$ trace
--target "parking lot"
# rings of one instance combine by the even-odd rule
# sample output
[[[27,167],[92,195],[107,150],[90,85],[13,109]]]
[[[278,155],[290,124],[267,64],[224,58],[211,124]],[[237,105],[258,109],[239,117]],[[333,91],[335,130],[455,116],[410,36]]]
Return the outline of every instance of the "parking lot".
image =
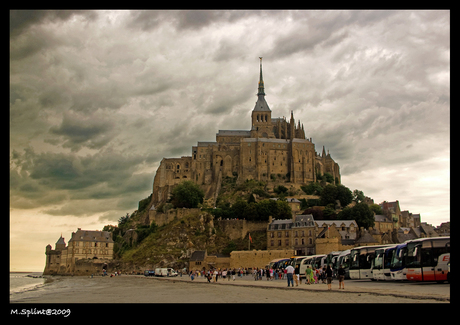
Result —
[[[433,282],[386,281],[355,280],[345,280],[345,290],[340,290],[340,292],[368,293],[382,295],[389,295],[397,297],[407,297],[423,299],[429,299],[450,300],[450,286],[447,282],[440,284]],[[236,285],[260,287],[273,287],[280,288],[287,287],[287,280],[273,280],[267,281],[265,277],[261,280],[255,281],[252,275],[236,276],[235,281],[226,279],[219,278],[216,284],[227,285]],[[316,284],[306,285],[303,280],[296,289],[314,291],[327,291],[327,285],[322,283]],[[332,291],[339,291],[338,286],[338,280],[334,279],[332,283]],[[191,281],[189,276],[169,278],[174,280]],[[207,279],[203,277],[197,277],[193,282],[207,282]]]

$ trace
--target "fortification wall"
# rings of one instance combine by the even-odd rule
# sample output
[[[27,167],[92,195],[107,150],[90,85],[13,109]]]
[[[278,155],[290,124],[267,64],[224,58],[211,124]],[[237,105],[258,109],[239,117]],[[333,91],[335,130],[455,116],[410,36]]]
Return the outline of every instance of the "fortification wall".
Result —
[[[248,232],[255,231],[262,231],[267,229],[267,222],[260,221],[260,222],[242,220],[232,219],[230,220],[218,220],[217,223],[224,233],[228,235],[230,239],[235,239],[244,238]]]
[[[230,253],[230,268],[265,268],[266,265],[270,263],[271,260],[281,258],[289,258],[294,255],[294,250],[290,249],[286,249],[284,250],[263,250],[241,251],[234,251]]]
[[[170,222],[175,218],[179,219],[179,220],[188,215],[196,213],[198,211],[202,211],[198,208],[194,209],[171,209],[165,212],[165,213],[157,211],[158,210],[150,210],[149,213],[149,224],[151,224],[153,220],[159,226],[161,226]]]

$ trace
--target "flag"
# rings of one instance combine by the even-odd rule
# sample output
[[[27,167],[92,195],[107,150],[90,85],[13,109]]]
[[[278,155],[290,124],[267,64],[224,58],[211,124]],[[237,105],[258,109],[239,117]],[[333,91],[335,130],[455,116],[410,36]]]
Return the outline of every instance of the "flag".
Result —
[[[249,233],[249,239],[252,244],[252,238]]]

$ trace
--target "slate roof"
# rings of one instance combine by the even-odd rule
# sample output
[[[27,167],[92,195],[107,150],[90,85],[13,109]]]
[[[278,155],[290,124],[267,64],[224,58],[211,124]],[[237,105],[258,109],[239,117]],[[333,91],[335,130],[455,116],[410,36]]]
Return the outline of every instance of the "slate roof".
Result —
[[[204,261],[206,255],[206,251],[204,250],[200,251],[194,251],[191,256],[190,259],[190,261]]]
[[[343,223],[346,228],[350,227],[353,224],[356,228],[357,226],[357,224],[355,220],[319,220],[315,223],[320,227],[321,227],[325,224],[329,226],[333,225],[333,224],[337,227],[341,227]]]
[[[62,234],[61,236],[56,243],[56,245],[61,244],[66,245],[66,244],[63,237],[62,238]]]
[[[363,235],[355,242],[356,244],[363,243],[378,243],[378,241],[367,231],[365,231]]]
[[[113,242],[112,238],[111,233],[107,231],[103,231],[85,230],[78,229],[77,232],[72,233],[72,237],[69,241],[69,243],[72,241],[81,241],[100,242]]]

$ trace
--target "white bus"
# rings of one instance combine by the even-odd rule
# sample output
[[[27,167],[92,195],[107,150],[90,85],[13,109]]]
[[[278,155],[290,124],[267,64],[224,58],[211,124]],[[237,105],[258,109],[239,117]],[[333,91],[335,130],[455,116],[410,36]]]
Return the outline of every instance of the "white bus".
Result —
[[[396,245],[392,245],[394,246],[390,246],[376,249],[375,254],[374,260],[372,262],[372,267],[371,265],[373,277],[374,280],[382,280],[387,281],[392,279],[391,274],[391,270],[390,272],[392,258],[394,253],[395,253]]]
[[[450,261],[450,237],[435,237],[433,238],[424,238],[408,241],[407,244],[406,265],[407,269],[407,279],[411,281],[421,281],[425,282],[434,281],[441,283],[447,280],[448,268],[448,264]]]
[[[350,261],[350,256],[351,250],[346,250],[341,252],[340,253],[336,259],[336,267],[337,272],[341,264],[344,269],[345,269],[345,279],[350,279],[349,271],[350,265],[351,259]]]
[[[392,280],[400,281],[404,281],[407,280],[406,273],[407,275],[407,268],[405,264],[407,252],[407,242],[406,242],[396,246],[396,247],[393,254],[391,263],[390,268],[390,272]]]
[[[371,267],[371,263],[375,256],[375,250],[379,248],[390,246],[391,245],[377,245],[375,246],[364,246],[353,248],[350,253],[351,263],[349,271],[350,277],[352,279],[373,279],[372,271]]]
[[[326,259],[327,255],[323,254],[319,254],[321,255],[314,255],[308,256],[301,260],[299,269],[300,277],[301,278],[305,278],[305,272],[307,268],[308,265],[312,270],[314,266],[315,267],[319,267],[318,266],[322,267],[321,265],[321,261]]]

